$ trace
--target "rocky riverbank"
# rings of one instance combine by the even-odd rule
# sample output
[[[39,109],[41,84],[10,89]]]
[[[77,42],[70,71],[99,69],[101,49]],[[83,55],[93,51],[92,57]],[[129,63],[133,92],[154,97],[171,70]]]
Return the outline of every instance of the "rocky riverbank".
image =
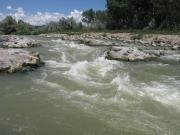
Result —
[[[16,49],[19,48],[26,48],[39,46],[40,44],[34,40],[29,38],[16,36],[12,36],[6,35],[7,36],[2,36],[0,39],[0,72],[11,73],[13,73],[19,71],[30,70],[36,67],[38,67],[43,63],[38,53],[20,49]]]
[[[6,36],[2,36],[1,39],[0,43],[0,47],[5,48],[27,48],[40,46],[40,44],[36,41],[30,38],[25,37],[23,36],[5,35]]]
[[[126,33],[113,33],[115,34],[109,33],[84,33],[82,34],[75,34],[71,35],[63,34],[50,34],[40,35],[40,36],[52,38],[60,38],[61,40],[76,41],[82,44],[84,44],[90,46],[104,46],[109,47],[109,51],[108,49],[107,52],[106,58],[110,59],[119,60],[133,61],[140,60],[146,61],[150,60],[154,60],[160,58],[166,54],[170,52],[175,53],[179,52],[180,48],[180,36],[178,35],[170,35],[150,34],[142,35],[138,34]],[[174,59],[174,60],[179,62],[180,58],[178,54]]]
[[[89,45],[107,45],[111,46],[118,45],[117,42],[125,43],[130,44],[136,44],[145,46],[160,47],[166,50],[170,49],[171,50],[180,50],[180,36],[178,35],[170,35],[152,34],[144,34],[146,35],[127,33],[84,33],[82,34],[69,35],[65,34],[47,34],[41,35],[39,36],[51,37],[55,37],[59,38],[63,40],[76,41],[80,41],[80,43],[83,43]]]

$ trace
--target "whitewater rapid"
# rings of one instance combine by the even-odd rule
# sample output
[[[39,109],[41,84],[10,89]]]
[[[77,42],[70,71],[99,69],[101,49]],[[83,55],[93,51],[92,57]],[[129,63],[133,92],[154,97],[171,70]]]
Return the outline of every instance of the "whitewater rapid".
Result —
[[[58,39],[46,38],[37,38],[44,45],[38,49],[46,65],[40,68],[36,71],[24,75],[20,74],[16,74],[16,82],[8,76],[0,79],[13,83],[7,87],[7,86],[0,83],[3,90],[10,90],[12,88],[16,89],[6,96],[0,105],[3,103],[8,106],[8,99],[13,100],[17,113],[22,115],[17,116],[12,112],[10,112],[11,115],[0,113],[0,126],[2,125],[8,130],[0,133],[9,133],[13,135],[16,133],[24,133],[36,135],[48,135],[52,133],[55,135],[62,134],[71,135],[117,135],[121,134],[126,135],[176,135],[180,134],[180,64],[172,64],[163,60],[154,62],[135,62],[133,63],[110,60],[105,59],[105,53],[108,47],[92,47],[81,44],[75,42],[65,41]],[[18,85],[22,79],[24,80],[25,87]],[[5,119],[9,119],[7,123],[1,122]],[[11,131],[8,127],[15,128]]]

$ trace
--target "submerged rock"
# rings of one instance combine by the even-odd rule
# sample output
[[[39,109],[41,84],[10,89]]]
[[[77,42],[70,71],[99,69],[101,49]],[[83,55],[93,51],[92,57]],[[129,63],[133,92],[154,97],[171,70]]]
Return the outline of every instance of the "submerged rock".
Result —
[[[144,61],[157,59],[160,56],[152,53],[144,52],[136,48],[122,47],[116,47],[118,46],[114,47],[114,45],[107,53],[107,54],[106,58],[109,59],[117,60],[128,61]]]
[[[5,35],[7,36],[2,36],[1,39],[1,45],[0,47],[5,48],[27,48],[39,46],[40,44],[34,40],[26,37],[20,37],[12,35]]]
[[[2,49],[1,47],[0,52],[0,72],[15,73],[13,72],[19,71],[32,69],[32,68],[40,66],[40,64],[42,64],[40,57],[38,53],[30,52],[25,50],[17,49]]]

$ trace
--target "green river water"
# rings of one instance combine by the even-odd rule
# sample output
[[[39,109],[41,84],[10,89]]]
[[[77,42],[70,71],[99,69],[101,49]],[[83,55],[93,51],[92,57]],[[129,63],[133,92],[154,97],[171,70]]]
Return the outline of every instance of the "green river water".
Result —
[[[45,64],[44,66],[32,71],[25,73],[16,73],[11,75],[5,74],[0,74],[0,135],[180,135],[180,64],[173,62],[173,56],[180,55],[178,52],[164,56],[161,61],[151,62],[132,62],[134,63],[106,60],[103,53],[108,49],[105,47],[91,47],[67,41],[62,41],[58,39],[37,37],[33,37],[43,44],[44,46],[32,49],[39,52]]]

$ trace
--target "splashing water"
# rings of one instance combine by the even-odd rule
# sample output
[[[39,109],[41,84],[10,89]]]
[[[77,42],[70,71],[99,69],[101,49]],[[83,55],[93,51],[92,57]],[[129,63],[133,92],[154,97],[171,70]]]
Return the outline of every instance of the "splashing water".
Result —
[[[0,114],[0,134],[15,135],[19,134],[36,135],[58,135],[62,134],[67,135],[151,135],[180,135],[180,65],[161,62],[142,62],[132,63],[106,60],[104,52],[107,47],[91,47],[73,42],[51,39],[53,40],[39,38],[38,40],[45,45],[38,49],[45,62],[45,66],[27,74],[18,73],[13,75],[1,75],[0,78],[0,105],[1,109]]]

